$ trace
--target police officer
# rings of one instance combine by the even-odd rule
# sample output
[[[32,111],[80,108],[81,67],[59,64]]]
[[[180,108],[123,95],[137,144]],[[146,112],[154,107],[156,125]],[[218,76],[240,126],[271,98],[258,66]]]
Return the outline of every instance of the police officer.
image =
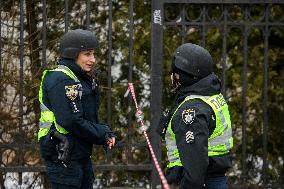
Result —
[[[99,93],[95,72],[93,68],[96,62],[95,51],[99,45],[98,40],[92,32],[80,29],[76,29],[68,32],[64,35],[59,47],[60,55],[60,59],[56,68],[52,70],[45,70],[43,74],[39,94],[39,98],[41,110],[41,114],[39,126],[38,139],[40,142],[40,147],[41,155],[45,161],[47,173],[53,189],[89,189],[93,188],[93,172],[92,163],[90,158],[92,151],[93,144],[105,145],[112,149],[115,143],[115,136],[109,126],[104,124],[100,124],[98,119]]]
[[[167,150],[168,163],[166,173],[166,177],[169,183],[178,186],[183,189],[199,189],[203,188],[210,189],[227,189],[227,182],[226,171],[232,166],[230,150],[233,146],[233,142],[231,124],[228,106],[223,96],[220,91],[221,89],[220,81],[213,72],[213,61],[209,52],[200,46],[191,43],[187,43],[178,47],[174,54],[172,62],[172,72],[171,77],[175,98],[172,106],[169,112],[164,114],[161,119],[159,132],[165,138]]]

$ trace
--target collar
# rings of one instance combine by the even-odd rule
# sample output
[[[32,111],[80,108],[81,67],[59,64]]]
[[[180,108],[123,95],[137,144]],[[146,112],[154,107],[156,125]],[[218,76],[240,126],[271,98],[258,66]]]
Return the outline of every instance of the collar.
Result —
[[[87,73],[83,71],[80,66],[76,64],[76,63],[73,59],[69,59],[63,58],[59,60],[58,64],[61,65],[67,66],[76,76],[88,79],[90,80],[92,78],[86,74]]]
[[[221,89],[221,83],[218,77],[213,73],[203,78],[197,82],[191,85],[187,86],[181,86],[181,87],[177,92],[175,96],[175,101],[180,102],[187,96],[192,95],[198,95],[211,96],[220,93]]]

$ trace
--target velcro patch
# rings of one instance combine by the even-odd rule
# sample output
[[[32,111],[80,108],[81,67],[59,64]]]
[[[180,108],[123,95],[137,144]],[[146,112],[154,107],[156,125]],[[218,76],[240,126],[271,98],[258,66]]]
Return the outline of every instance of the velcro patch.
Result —
[[[182,114],[182,120],[185,122],[183,123],[189,124],[193,123],[195,118],[195,110],[193,109],[187,109],[183,111]]]
[[[79,93],[80,86],[78,83],[77,85],[73,85],[65,86],[66,96],[72,101],[74,101],[77,97]]]

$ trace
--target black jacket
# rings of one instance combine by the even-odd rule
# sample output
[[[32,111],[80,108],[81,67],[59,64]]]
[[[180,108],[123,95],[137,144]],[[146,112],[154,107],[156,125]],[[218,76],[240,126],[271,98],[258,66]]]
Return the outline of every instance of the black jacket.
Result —
[[[45,77],[43,83],[43,103],[54,113],[57,123],[69,132],[67,135],[69,141],[72,145],[71,152],[71,159],[76,159],[89,158],[92,152],[92,148],[93,144],[104,144],[106,135],[113,132],[108,126],[103,124],[99,124],[98,116],[99,98],[98,90],[92,90],[92,78],[82,71],[80,67],[72,60],[62,59],[59,64],[67,66],[76,76],[79,79],[82,86],[82,95],[81,100],[78,94],[74,100],[67,97],[66,87],[78,84],[71,78],[63,72],[48,72]],[[44,159],[54,159],[57,155],[53,141],[52,142],[48,136],[41,139],[41,154]],[[54,124],[50,131],[54,131],[55,129]]]
[[[176,141],[180,157],[183,167],[182,175],[180,175],[180,185],[182,189],[191,188],[198,189],[202,187],[205,182],[206,177],[212,177],[222,175],[232,166],[230,154],[219,156],[208,157],[208,138],[213,132],[216,126],[214,112],[211,107],[200,99],[194,99],[185,102],[178,110],[175,114],[172,120],[172,129],[176,136]],[[196,95],[211,96],[220,93],[221,86],[219,80],[215,74],[210,74],[210,75],[191,85],[186,87],[181,87],[177,93],[172,110],[174,111],[181,102],[189,95]],[[187,110],[195,113],[191,121],[185,120],[182,113]]]

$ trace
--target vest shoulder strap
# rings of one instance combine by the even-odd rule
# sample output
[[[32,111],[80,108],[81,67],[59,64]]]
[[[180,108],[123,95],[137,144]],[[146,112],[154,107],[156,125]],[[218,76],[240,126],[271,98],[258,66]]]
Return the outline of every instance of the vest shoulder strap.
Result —
[[[58,72],[62,72],[67,75],[75,81],[75,82],[80,83],[79,79],[76,76],[67,66],[62,65],[58,65],[57,68],[49,70],[45,70],[43,73],[41,81],[41,83],[39,91],[39,100],[42,105],[43,101],[43,92],[42,88],[43,82],[45,77],[48,72],[52,72],[56,71]]]

